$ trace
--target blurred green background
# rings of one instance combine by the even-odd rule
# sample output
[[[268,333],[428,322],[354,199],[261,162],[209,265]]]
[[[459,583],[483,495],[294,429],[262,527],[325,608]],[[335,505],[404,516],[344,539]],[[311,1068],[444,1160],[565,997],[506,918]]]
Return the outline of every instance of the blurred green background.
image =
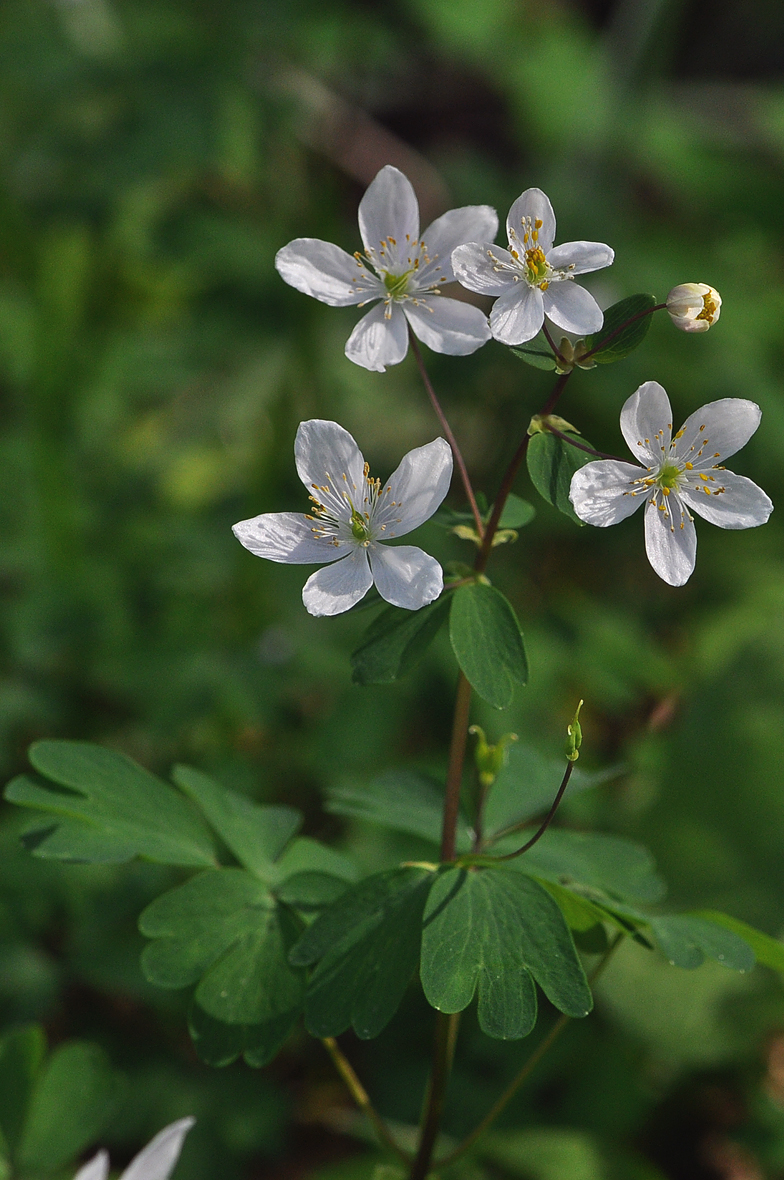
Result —
[[[762,405],[762,429],[733,464],[784,505],[784,200],[784,8],[774,0],[701,4],[693,0],[392,0],[320,4],[313,0],[5,0],[0,11],[0,465],[2,490],[0,752],[5,777],[24,768],[27,743],[41,736],[90,738],[125,751],[159,773],[183,759],[260,799],[292,801],[306,812],[308,832],[346,845],[369,868],[407,854],[401,843],[322,813],[323,787],[411,759],[436,771],[442,765],[456,672],[442,643],[412,677],[390,688],[352,687],[348,657],[370,615],[315,621],[300,605],[304,570],[258,562],[232,539],[230,524],[259,512],[305,506],[291,457],[296,423],[314,415],[340,420],[381,475],[438,431],[411,358],[383,375],[364,372],[342,356],[357,312],[327,308],[286,287],[273,269],[274,252],[294,236],[319,236],[355,250],[357,200],[380,166],[396,163],[418,188],[424,221],[457,204],[494,203],[501,216],[524,187],[544,187],[559,214],[559,241],[589,238],[613,245],[617,261],[590,284],[603,306],[641,290],[661,298],[679,281],[709,281],[724,297],[720,324],[706,336],[686,337],[657,315],[645,344],[624,363],[573,376],[559,410],[601,449],[622,454],[617,412],[641,380],[661,380],[680,420],[707,400],[742,395]],[[584,697],[585,763],[623,762],[626,775],[572,804],[566,819],[640,838],[654,850],[676,905],[719,907],[778,936],[784,929],[784,560],[779,512],[764,529],[731,534],[700,523],[697,571],[682,591],[660,583],[646,563],[638,518],[609,531],[578,528],[540,501],[536,521],[494,559],[493,577],[518,608],[529,648],[532,682],[506,714],[475,708],[492,738],[509,729],[555,753],[577,698]],[[199,1116],[178,1172],[184,1180],[363,1176],[368,1162],[347,1101],[318,1044],[301,1037],[266,1071],[200,1066],[185,1034],[183,998],[150,989],[139,970],[136,914],[172,877],[150,866],[92,869],[41,864],[18,850],[23,817],[7,807],[0,831],[0,1032],[21,1021],[42,1020],[52,1045],[76,1036],[101,1043],[127,1085],[100,1138],[120,1164],[164,1123],[189,1112]],[[689,975],[632,948],[608,970],[595,1016],[571,1029],[509,1112],[491,1154],[469,1174],[538,1180],[784,1177],[784,999],[779,981],[761,968],[746,979],[706,967]],[[429,369],[473,471],[488,495],[551,382],[493,342],[467,360],[428,355]],[[416,994],[378,1043],[345,1045],[383,1111],[397,1121],[416,1120],[431,1018]],[[485,1041],[466,1020],[446,1126],[456,1131],[479,1119],[529,1048]],[[421,543],[443,560],[471,558],[466,545],[427,525]]]

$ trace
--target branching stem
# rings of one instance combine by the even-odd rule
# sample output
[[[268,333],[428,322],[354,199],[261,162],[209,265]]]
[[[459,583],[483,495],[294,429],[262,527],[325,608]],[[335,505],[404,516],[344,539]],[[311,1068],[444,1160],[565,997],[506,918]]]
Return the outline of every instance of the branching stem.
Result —
[[[385,1122],[373,1106],[367,1093],[353,1068],[333,1037],[322,1038],[322,1042],[357,1105],[368,1118],[381,1142],[385,1145],[405,1164],[409,1164],[413,1157],[397,1144]]]

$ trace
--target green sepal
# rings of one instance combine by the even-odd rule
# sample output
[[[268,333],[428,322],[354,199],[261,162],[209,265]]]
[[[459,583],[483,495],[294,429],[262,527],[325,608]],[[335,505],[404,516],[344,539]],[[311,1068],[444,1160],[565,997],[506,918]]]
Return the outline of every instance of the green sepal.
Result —
[[[496,588],[481,582],[474,582],[455,590],[450,612],[450,641],[459,665],[476,692],[492,706],[503,710],[511,704],[516,686],[527,684],[528,669],[521,628],[511,604]]]
[[[591,993],[565,920],[551,896],[536,882],[505,867],[472,870],[456,867],[441,874],[431,889],[424,915],[420,974],[425,995],[432,1006],[449,1014],[464,1010],[478,990],[478,1020],[485,1034],[498,1039],[518,1039],[530,1033],[536,1021],[537,1005],[534,979],[557,1009],[573,1017],[584,1017],[592,1008]]]
[[[392,606],[386,607],[373,621],[366,630],[359,645],[351,654],[352,678],[354,682],[363,685],[388,683],[402,677],[418,663],[446,620],[449,610],[449,597],[445,596],[415,612]]]
[[[584,342],[587,352],[599,348],[590,358],[598,364],[612,363],[627,356],[642,343],[650,327],[652,316],[648,314],[630,324],[609,342],[605,348],[601,347],[602,342],[633,316],[646,311],[650,312],[657,304],[656,298],[649,294],[638,294],[626,298],[613,305],[605,311],[603,325],[599,332],[587,337]]]
[[[307,987],[305,1002],[305,1025],[314,1036],[338,1036],[351,1025],[361,1039],[371,1039],[379,1034],[395,1014],[419,961],[422,915],[433,875],[431,871],[420,867],[404,866],[369,878],[347,892],[306,930],[290,953],[290,963],[300,966],[317,964]]]
[[[547,430],[532,434],[528,447],[526,458],[529,473],[535,488],[545,500],[578,524],[582,525],[573,508],[569,496],[572,477],[576,471],[596,458],[590,453],[572,445]],[[574,435],[575,439],[586,446],[592,445],[581,436]],[[574,432],[564,432],[570,435]]]

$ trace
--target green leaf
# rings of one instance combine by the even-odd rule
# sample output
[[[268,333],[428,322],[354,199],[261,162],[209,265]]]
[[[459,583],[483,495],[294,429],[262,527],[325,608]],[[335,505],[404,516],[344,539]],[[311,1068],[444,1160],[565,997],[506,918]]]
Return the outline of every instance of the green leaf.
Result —
[[[364,685],[388,683],[399,678],[412,669],[424,654],[445,621],[449,610],[449,597],[445,596],[415,612],[390,605],[376,617],[365,632],[361,642],[351,655],[354,682]]]
[[[345,882],[355,882],[359,875],[358,866],[348,857],[308,837],[299,837],[291,842],[273,866],[272,885],[277,885],[293,876],[308,873],[325,874]],[[275,890],[280,896],[280,889]]]
[[[304,990],[304,974],[290,966],[287,955],[302,926],[285,906],[279,906],[262,883],[242,869],[227,868],[205,871],[155,900],[142,912],[139,923],[142,933],[153,940],[142,953],[142,966],[147,980],[165,988],[183,988],[198,982],[194,998],[209,1016],[225,1023],[255,1025],[288,1016],[291,1025],[296,1021]]]
[[[121,753],[86,743],[65,741],[40,741],[31,746],[30,759],[35,769],[51,783],[43,784],[25,775],[15,779],[6,787],[5,797],[15,803],[48,813],[48,822],[39,824],[36,832],[28,831],[26,839],[37,855],[98,863],[121,863],[137,856],[160,863],[202,867],[216,863],[212,838],[197,811],[176,791]]]
[[[315,1036],[337,1036],[352,1025],[358,1036],[366,1040],[379,1035],[396,1011],[419,961],[422,914],[433,877],[427,869],[405,866],[366,879],[345,894],[307,929],[291,952],[290,961],[298,965],[318,964],[309,982],[305,1003],[306,1028]]]
[[[515,869],[566,886],[575,885],[605,893],[622,901],[652,903],[661,899],[665,891],[664,883],[655,871],[655,862],[647,849],[628,840],[612,835],[550,828],[531,850],[509,864]],[[510,841],[499,842],[498,850],[510,850],[524,842],[527,833],[523,832]]]
[[[725,928],[742,938],[752,950],[758,962],[784,974],[784,943],[731,916],[715,911],[697,911],[693,916]]]
[[[81,1042],[67,1042],[58,1048],[38,1075],[18,1151],[18,1161],[21,1170],[51,1172],[63,1167],[102,1133],[119,1100],[120,1082],[104,1053],[98,1046]]]
[[[518,1039],[528,1034],[535,1024],[537,1007],[534,978],[554,1005],[570,1016],[584,1017],[592,1007],[591,993],[561,911],[547,892],[533,881],[504,867],[473,871],[455,867],[442,874],[432,887],[425,912],[422,943],[421,976],[424,992],[431,1006],[450,1014],[465,1009],[478,989],[478,1019],[485,1034],[500,1039]]]
[[[383,774],[368,785],[354,786],[347,784],[331,788],[324,808],[330,813],[344,815],[364,820],[429,841],[436,845],[440,844],[444,801],[443,787],[432,779],[415,771],[393,770]],[[467,821],[462,814],[458,822],[458,849],[465,852],[471,845],[471,838]]]
[[[733,970],[744,972],[751,970],[755,963],[755,955],[750,945],[738,934],[701,917],[687,914],[649,916],[648,922],[660,949],[672,964],[687,969],[696,968],[704,962],[706,956]]]
[[[194,1001],[191,1005],[188,1018],[189,1031],[199,1058],[213,1067],[223,1067],[234,1061],[242,1054],[247,1064],[256,1068],[261,1068],[274,1058],[290,1035],[294,1022],[289,1013],[258,1024],[228,1024],[211,1017]]]
[[[526,344],[510,347],[511,352],[531,366],[544,371],[553,371],[556,366],[555,357],[543,333],[539,333],[535,338]]]
[[[515,613],[506,598],[494,587],[477,582],[460,587],[454,594],[450,614],[450,641],[459,665],[473,687],[481,697],[496,708],[506,708],[511,704],[516,686],[527,684],[528,670],[522,635]]]
[[[656,298],[648,294],[638,294],[626,298],[613,305],[604,312],[604,322],[601,330],[585,339],[586,350],[590,351],[596,348],[630,318],[643,312],[650,312],[657,304]],[[649,313],[629,325],[611,339],[605,348],[601,348],[590,358],[597,363],[612,363],[627,356],[642,343],[649,329],[652,317]]]
[[[189,766],[177,765],[172,772],[173,780],[201,810],[211,825],[243,866],[263,880],[268,880],[276,875],[272,865],[302,823],[302,814],[295,809],[285,806],[263,806],[221,786],[208,776]]]
[[[276,889],[275,894],[278,899],[303,912],[311,912],[326,908],[339,898],[348,888],[346,881],[325,873],[304,871],[288,877],[284,883]]]
[[[35,1082],[40,1070],[46,1050],[45,1034],[39,1025],[28,1025],[7,1033],[0,1042],[0,1130],[8,1151],[13,1159],[22,1133]]]
[[[519,742],[509,746],[506,765],[500,771],[487,798],[483,815],[483,828],[488,835],[501,831],[549,809],[563,778],[565,763],[563,757],[555,759],[546,757],[527,744]],[[577,791],[595,787],[618,776],[620,768],[616,767],[589,774],[575,765],[567,791],[567,798]]]
[[[527,466],[532,481],[536,489],[545,500],[578,524],[583,524],[576,515],[569,499],[570,486],[574,473],[596,457],[587,452],[571,445],[549,431],[541,431],[532,435],[527,451]],[[574,439],[587,446],[591,445],[583,437],[573,434]]]
[[[501,530],[505,528],[518,529],[523,527],[532,521],[536,514],[535,507],[529,502],[510,492],[502,511],[498,526]]]

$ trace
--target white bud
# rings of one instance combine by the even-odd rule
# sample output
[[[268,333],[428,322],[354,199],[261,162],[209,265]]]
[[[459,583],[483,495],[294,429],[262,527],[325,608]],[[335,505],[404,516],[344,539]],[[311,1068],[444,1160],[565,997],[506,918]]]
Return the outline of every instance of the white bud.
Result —
[[[674,325],[685,332],[706,332],[720,317],[721,297],[715,289],[704,283],[685,283],[672,288],[665,303]]]

